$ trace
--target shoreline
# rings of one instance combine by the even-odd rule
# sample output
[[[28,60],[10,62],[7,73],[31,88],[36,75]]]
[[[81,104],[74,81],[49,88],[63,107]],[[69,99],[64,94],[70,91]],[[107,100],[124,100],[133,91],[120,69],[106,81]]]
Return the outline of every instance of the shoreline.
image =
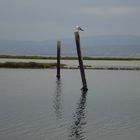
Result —
[[[0,68],[22,68],[27,69],[25,68],[32,69],[56,69],[57,65],[56,61],[57,59],[56,57],[50,56],[30,56],[12,55],[0,55]],[[117,57],[87,57],[87,56],[82,58],[85,60],[84,68],[86,69],[105,70],[140,70],[140,58],[135,58]],[[77,57],[69,56],[62,56],[61,59],[62,60],[61,69],[79,69]],[[72,62],[67,62],[67,60],[71,61]],[[87,63],[88,60],[91,63]],[[95,63],[96,59],[98,61]],[[72,63],[75,61],[76,61],[76,63]],[[119,62],[119,63],[117,62],[118,60]],[[94,62],[91,61],[93,60]],[[4,60],[5,59],[7,60]]]
[[[46,60],[55,60],[58,58],[54,56],[39,56],[23,55],[0,55],[0,59],[6,58],[7,59],[31,59]],[[116,61],[140,61],[140,57],[97,57],[85,56],[84,55],[83,60],[101,60]],[[61,59],[64,60],[77,60],[77,57],[75,56],[62,56]]]
[[[11,68],[20,69],[18,68],[25,69],[56,69],[57,67],[57,63],[47,63],[31,62],[0,62],[0,68]],[[140,66],[98,66],[84,65],[84,68],[90,70],[140,70]],[[69,66],[65,64],[61,64],[61,69],[79,69],[79,66]]]

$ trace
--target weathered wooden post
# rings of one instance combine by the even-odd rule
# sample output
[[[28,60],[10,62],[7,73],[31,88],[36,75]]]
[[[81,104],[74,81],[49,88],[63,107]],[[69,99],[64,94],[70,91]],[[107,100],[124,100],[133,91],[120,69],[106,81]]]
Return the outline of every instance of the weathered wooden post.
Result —
[[[75,33],[75,40],[77,49],[77,53],[79,62],[79,66],[81,75],[81,79],[82,79],[83,86],[82,90],[85,91],[87,91],[88,90],[87,85],[85,74],[83,62],[81,51],[80,44],[80,36],[78,31],[76,32]]]
[[[56,76],[59,80],[60,76],[60,64],[61,50],[61,42],[59,41],[57,41],[57,75]]]

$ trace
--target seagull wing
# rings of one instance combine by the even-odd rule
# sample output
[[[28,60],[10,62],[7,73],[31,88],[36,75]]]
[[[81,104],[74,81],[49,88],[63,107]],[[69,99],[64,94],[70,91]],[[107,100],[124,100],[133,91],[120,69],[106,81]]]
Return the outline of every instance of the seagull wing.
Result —
[[[79,29],[79,30],[84,31],[80,26]]]

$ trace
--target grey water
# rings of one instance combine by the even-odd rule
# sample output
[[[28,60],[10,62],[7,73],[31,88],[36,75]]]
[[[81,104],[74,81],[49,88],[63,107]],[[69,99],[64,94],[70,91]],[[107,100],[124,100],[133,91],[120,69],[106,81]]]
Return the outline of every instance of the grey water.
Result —
[[[3,140],[70,140],[130,140],[140,140],[140,71],[126,71],[86,70],[87,84],[89,89],[87,93],[83,93],[80,89],[82,87],[79,70],[61,70],[61,80],[56,80],[56,70],[41,69],[0,69],[0,139]]]
[[[82,37],[81,40],[81,46],[83,54],[83,56],[105,57],[140,57],[140,37],[132,36],[99,36],[95,37]],[[24,41],[4,40],[0,40],[0,55],[4,55],[2,54],[9,55],[32,55],[51,56],[56,56],[56,40],[36,41]],[[68,38],[70,39],[62,39],[62,50],[61,52],[63,56],[77,56],[75,42],[73,38]]]
[[[105,45],[99,46],[95,46],[93,45],[91,46],[84,45],[81,47],[83,51],[83,56],[87,56],[102,57],[140,57],[140,45],[113,45],[103,46]],[[41,46],[40,45],[36,46],[16,46],[18,45],[12,46],[13,45],[5,46],[7,47],[1,45],[0,48],[0,55],[31,55],[48,56],[56,56],[56,45],[54,44],[53,46],[49,46],[49,48],[47,45]],[[63,56],[76,56],[76,50],[75,45],[71,46],[72,45],[63,45],[62,51],[61,51]]]

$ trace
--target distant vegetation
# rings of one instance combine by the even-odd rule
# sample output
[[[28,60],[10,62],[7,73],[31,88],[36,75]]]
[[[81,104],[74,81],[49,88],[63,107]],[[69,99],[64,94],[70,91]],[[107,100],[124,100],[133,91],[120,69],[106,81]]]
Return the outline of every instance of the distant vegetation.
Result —
[[[0,55],[0,58],[4,58],[15,59],[56,59],[56,57],[50,56],[51,57],[41,56],[28,56],[14,55]]]
[[[121,57],[90,57],[86,56],[82,58],[85,60],[109,60],[116,61],[114,60],[119,61],[131,61],[136,60],[134,61],[138,60],[139,62],[140,58],[139,57],[137,58]],[[56,59],[56,57],[54,56],[23,56],[9,55],[0,55],[0,58],[5,58],[9,59],[7,58],[12,59]],[[77,57],[71,56],[64,56],[60,58],[63,60],[77,60]]]
[[[57,63],[46,63],[30,62],[0,62],[0,68],[22,68],[37,69],[44,69],[49,68],[53,69],[54,67],[54,70],[57,66]],[[84,68],[87,69],[105,70],[140,70],[140,67],[139,66],[135,67],[119,66],[95,66],[93,67],[89,65],[84,65]],[[61,68],[66,69],[79,69],[79,66],[68,66],[65,64],[61,64]]]
[[[140,61],[140,58],[136,58],[132,57],[133,58],[129,57],[83,57],[84,60],[104,60],[117,61]]]
[[[54,63],[43,63],[29,62],[3,62],[5,63],[0,63],[0,68],[56,68],[56,65],[58,64]],[[66,65],[65,64],[61,64],[61,68],[65,67]]]

